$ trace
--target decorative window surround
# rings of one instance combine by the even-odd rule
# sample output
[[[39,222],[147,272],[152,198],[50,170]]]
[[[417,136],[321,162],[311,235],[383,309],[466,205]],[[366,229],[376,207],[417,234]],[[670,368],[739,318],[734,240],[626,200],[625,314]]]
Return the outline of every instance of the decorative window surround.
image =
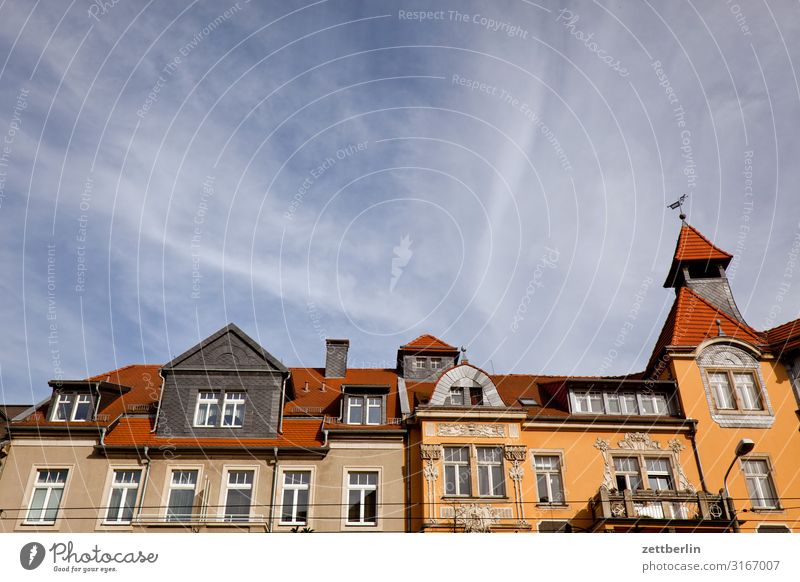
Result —
[[[678,491],[687,491],[694,494],[697,490],[689,481],[680,462],[680,452],[685,448],[678,439],[671,439],[667,444],[667,448],[663,449],[660,443],[655,441],[646,433],[626,433],[624,439],[618,442],[618,448],[612,448],[610,443],[607,439],[597,438],[594,445],[602,454],[604,463],[603,480],[602,486],[609,490],[616,489],[616,478],[614,468],[614,457],[633,457],[637,459],[641,476],[648,482],[644,473],[646,465],[645,458],[651,458],[662,457],[670,459],[673,473],[677,478],[674,482]]]
[[[774,411],[771,404],[764,379],[757,359],[742,348],[726,343],[714,343],[703,348],[696,360],[701,372],[702,380],[712,420],[722,427],[733,428],[770,428],[774,422]],[[722,371],[735,373],[740,372],[752,373],[760,393],[764,410],[742,410],[739,405],[734,409],[719,409],[709,379],[709,374],[717,373]],[[732,377],[730,387],[734,394],[734,398],[739,398],[735,395],[736,390]]]

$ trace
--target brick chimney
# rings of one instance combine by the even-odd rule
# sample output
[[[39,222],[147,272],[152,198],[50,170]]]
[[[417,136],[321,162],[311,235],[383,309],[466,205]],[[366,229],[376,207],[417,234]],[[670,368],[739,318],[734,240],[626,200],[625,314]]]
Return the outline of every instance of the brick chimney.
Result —
[[[347,358],[349,346],[349,340],[345,339],[326,339],[326,351],[325,374],[325,378],[341,378],[345,376],[347,365]]]

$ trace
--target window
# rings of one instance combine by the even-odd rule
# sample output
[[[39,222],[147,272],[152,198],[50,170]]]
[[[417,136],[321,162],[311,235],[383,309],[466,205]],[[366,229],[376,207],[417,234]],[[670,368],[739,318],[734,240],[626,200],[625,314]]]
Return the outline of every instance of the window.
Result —
[[[187,522],[191,520],[198,474],[198,470],[174,470],[171,476],[171,480],[167,511],[167,521],[172,522]]]
[[[760,386],[753,372],[718,371],[707,373],[708,381],[717,409],[722,410],[763,411],[764,407]]]
[[[604,412],[603,403],[603,397],[601,393],[592,391],[575,391],[574,396],[577,413],[596,413],[601,414]]]
[[[708,378],[714,397],[718,409],[736,409],[735,400],[728,381],[728,375],[725,373],[709,373]]]
[[[472,387],[469,389],[470,399],[470,404],[473,406],[483,406],[483,389],[480,387]]]
[[[754,508],[761,509],[777,509],[779,505],[778,499],[772,478],[768,461],[765,459],[749,459],[742,462],[747,487],[751,502]]]
[[[382,396],[373,396],[349,395],[347,398],[347,410],[346,414],[347,424],[358,424],[379,425],[383,423],[383,404],[384,400]]]
[[[455,406],[464,406],[464,392],[463,388],[457,387],[451,387],[450,390],[449,395],[445,403],[446,405]]]
[[[310,471],[287,471],[284,473],[283,486],[283,492],[281,518],[280,523],[285,524],[296,524],[303,525],[307,523],[308,517],[309,496],[310,484]]]
[[[219,421],[219,400],[220,394],[217,392],[199,392],[194,424],[197,427],[216,427]]]
[[[775,524],[773,525],[769,524],[767,525],[759,525],[757,529],[757,533],[792,533],[789,527],[785,525],[781,524]]]
[[[223,392],[209,391],[201,391],[198,395],[194,427],[227,427],[238,428],[243,426],[246,393],[239,391]]]
[[[438,357],[433,357],[431,358],[430,359],[430,365],[431,369],[437,370],[441,368],[442,366],[442,359]]]
[[[245,392],[226,392],[224,398],[224,402],[222,426],[227,427],[242,427],[244,415],[245,397]]]
[[[115,470],[113,474],[113,480],[108,504],[108,508],[105,521],[108,523],[129,524],[132,519],[135,504],[137,496],[141,473],[141,470]]]
[[[541,521],[537,530],[541,533],[571,533],[572,529],[571,525],[566,521]]]
[[[534,455],[534,466],[537,484],[538,501],[541,503],[563,504],[565,501],[564,496],[560,457],[556,455]]]
[[[577,414],[642,415],[666,415],[671,414],[670,398],[666,392],[622,392],[591,390],[573,391],[573,412]]]
[[[251,508],[254,471],[248,470],[232,470],[228,472],[228,478],[224,519],[228,522],[237,521],[245,522],[249,520]]]
[[[668,414],[668,406],[665,394],[652,392],[650,393],[639,393],[639,398],[641,414],[644,415],[659,415]]]
[[[55,409],[52,416],[52,421],[86,421],[90,419],[91,411],[91,396],[88,394],[80,394],[69,393],[65,394],[58,394]]]
[[[56,520],[64,490],[68,471],[64,469],[60,470],[42,469],[37,471],[37,477],[26,520],[27,523],[54,524]]]
[[[674,490],[674,486],[670,462],[668,458],[646,458],[645,463],[648,479],[649,488],[655,491]]]
[[[357,471],[348,473],[348,510],[346,523],[350,525],[375,525],[377,521],[377,502],[378,472]]]
[[[421,357],[416,357],[414,363],[414,368],[417,370],[421,370],[425,368],[426,366],[426,362],[427,358]]]
[[[531,406],[539,406],[538,402],[535,398],[529,397],[520,397],[518,400],[521,405],[526,407]]]
[[[643,489],[642,479],[640,472],[638,459],[634,457],[614,457],[614,462],[617,490],[621,491],[628,490],[634,491]]]
[[[443,460],[445,476],[445,495],[456,496],[467,496],[471,495],[471,481],[469,457],[469,447],[464,446],[462,447],[445,447]]]
[[[478,478],[478,490],[480,496],[505,496],[505,491],[503,472],[503,456],[502,449],[498,447],[477,447],[477,454]]]

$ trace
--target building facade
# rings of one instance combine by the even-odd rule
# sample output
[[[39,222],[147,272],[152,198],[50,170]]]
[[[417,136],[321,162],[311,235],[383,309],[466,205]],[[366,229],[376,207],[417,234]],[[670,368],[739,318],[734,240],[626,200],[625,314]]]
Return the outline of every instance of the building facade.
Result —
[[[676,297],[644,371],[632,375],[584,377],[489,373],[465,359],[460,349],[425,334],[398,348],[395,368],[349,368],[349,340],[327,339],[324,368],[288,368],[232,323],[162,366],[134,365],[83,380],[50,382],[51,396],[32,407],[3,410],[5,432],[0,443],[0,531],[497,532],[800,532],[800,319],[769,330],[755,331],[741,317],[725,273],[732,257],[684,222],[664,286]]]

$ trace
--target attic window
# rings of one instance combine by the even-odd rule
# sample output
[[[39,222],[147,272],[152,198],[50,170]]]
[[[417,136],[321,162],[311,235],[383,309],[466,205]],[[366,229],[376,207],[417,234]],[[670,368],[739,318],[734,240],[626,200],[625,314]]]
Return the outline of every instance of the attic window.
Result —
[[[521,405],[524,406],[537,406],[539,405],[536,399],[531,397],[520,397],[518,400]]]
[[[62,393],[57,396],[56,405],[53,412],[52,421],[85,421],[89,420],[91,412],[91,396],[88,394],[66,393]]]

